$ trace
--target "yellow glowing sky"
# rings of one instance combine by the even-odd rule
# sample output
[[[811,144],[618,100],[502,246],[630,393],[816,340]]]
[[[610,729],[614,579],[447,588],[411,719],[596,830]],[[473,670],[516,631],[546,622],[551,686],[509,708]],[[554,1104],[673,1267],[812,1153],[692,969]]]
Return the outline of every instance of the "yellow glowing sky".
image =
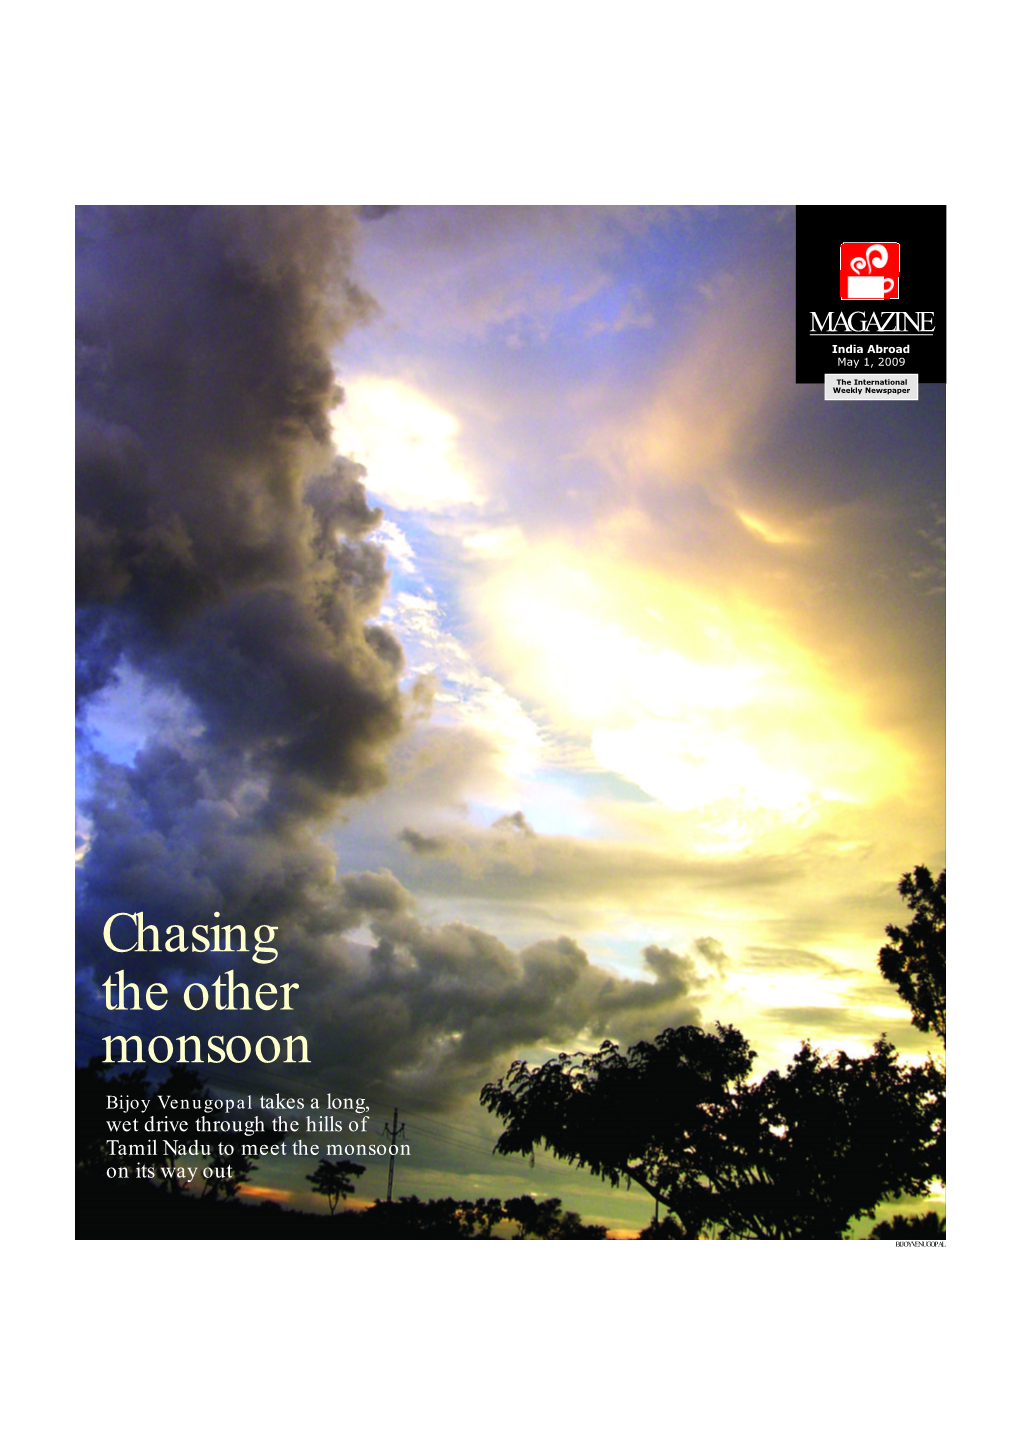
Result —
[[[942,864],[940,431],[937,404],[900,416],[826,414],[818,396],[794,385],[783,309],[791,275],[789,232],[780,220],[763,242],[751,221],[715,217],[695,243],[668,230],[607,236],[608,221],[554,223],[507,216],[505,243],[494,247],[491,215],[431,235],[427,213],[381,223],[362,253],[367,282],[386,318],[339,357],[346,398],[333,417],[338,447],[366,465],[369,497],[386,509],[394,590],[385,616],[402,634],[413,670],[430,672],[438,685],[432,716],[397,769],[394,790],[348,823],[439,915],[468,918],[523,941],[564,930],[607,964],[634,971],[647,940],[682,948],[694,935],[715,935],[730,961],[709,1005],[777,1051],[802,1035],[861,1046],[892,1018],[902,1045],[912,1041],[895,995],[870,994],[884,922],[900,917],[895,882],[908,867]],[[443,868],[389,845],[398,817],[451,842]],[[488,861],[491,822],[520,810],[537,834]],[[554,284],[533,258],[551,245],[563,277]],[[420,257],[435,252],[433,309]],[[403,244],[415,249],[415,287],[401,253]],[[621,848],[615,888],[607,849]]]

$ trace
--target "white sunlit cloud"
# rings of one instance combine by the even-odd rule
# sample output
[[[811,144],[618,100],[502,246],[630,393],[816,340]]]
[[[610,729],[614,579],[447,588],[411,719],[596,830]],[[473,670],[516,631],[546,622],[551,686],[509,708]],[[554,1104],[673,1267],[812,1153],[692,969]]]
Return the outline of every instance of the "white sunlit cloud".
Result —
[[[703,722],[649,719],[620,730],[598,729],[592,735],[592,751],[601,765],[626,776],[672,809],[683,811],[705,807],[722,800],[740,800],[745,806],[790,812],[808,803],[809,793],[803,779],[765,764],[752,746],[734,737],[716,736]]]
[[[345,401],[332,415],[333,437],[338,449],[367,468],[366,488],[371,496],[402,511],[438,512],[481,503],[483,497],[476,479],[470,472],[459,452],[460,421],[427,397],[422,391],[402,380],[365,375],[345,382]]]
[[[396,523],[386,518],[369,536],[368,540],[383,547],[388,557],[400,572],[406,575],[416,574],[415,552],[407,536]]]
[[[744,847],[754,834],[801,821],[827,803],[871,804],[906,781],[905,760],[894,740],[863,725],[860,709],[811,657],[768,618],[736,601],[730,609],[678,587],[664,600],[665,614],[646,606],[634,572],[596,574],[575,555],[537,553],[533,547],[524,566],[519,562],[482,582],[472,597],[476,623],[486,625],[500,680],[560,730],[589,737],[590,753],[599,766],[628,780],[674,812],[700,813],[717,841]]]

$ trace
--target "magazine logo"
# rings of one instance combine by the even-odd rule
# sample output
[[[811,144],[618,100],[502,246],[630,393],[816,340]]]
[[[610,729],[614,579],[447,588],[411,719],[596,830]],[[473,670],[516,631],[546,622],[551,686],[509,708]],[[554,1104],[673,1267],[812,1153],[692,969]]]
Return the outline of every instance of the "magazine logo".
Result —
[[[840,245],[840,299],[845,300],[886,300],[899,298],[900,245],[893,242],[848,242]]]

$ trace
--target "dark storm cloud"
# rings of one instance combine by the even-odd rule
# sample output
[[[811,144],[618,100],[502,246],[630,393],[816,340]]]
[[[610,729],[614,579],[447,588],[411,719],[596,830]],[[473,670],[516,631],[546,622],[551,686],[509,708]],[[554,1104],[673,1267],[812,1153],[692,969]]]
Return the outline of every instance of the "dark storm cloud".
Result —
[[[305,1010],[322,1067],[335,1068],[340,1075],[357,1075],[367,1091],[380,1085],[392,1091],[393,1079],[399,1076],[402,1096],[440,1105],[471,1093],[522,1052],[572,1046],[580,1036],[599,1042],[608,1035],[628,1043],[667,1025],[699,1020],[698,1001],[706,981],[703,954],[683,955],[652,946],[643,953],[649,979],[629,980],[591,963],[583,950],[568,937],[542,941],[515,952],[487,932],[459,923],[433,925],[421,919],[412,896],[392,877],[385,873],[344,876],[337,880],[338,921],[346,930],[357,923],[370,929],[376,941],[364,961],[352,962],[336,950],[329,971],[320,973],[315,1006]]]
[[[267,805],[280,820],[330,815],[339,796],[359,794],[382,784],[384,747],[401,730],[400,651],[390,634],[371,624],[385,592],[384,555],[363,539],[382,518],[366,505],[361,468],[332,454],[328,414],[339,396],[329,351],[352,324],[370,314],[372,304],[346,280],[354,221],[330,209],[180,209],[85,212],[79,238],[78,604],[84,694],[91,695],[110,680],[119,661],[127,660],[151,679],[181,689],[197,710],[209,779],[221,792],[248,772],[268,786]]]
[[[703,939],[686,956],[658,946],[644,949],[647,979],[627,979],[592,963],[575,941],[563,936],[514,951],[488,932],[459,923],[436,925],[422,919],[412,895],[389,873],[333,874],[334,857],[325,845],[263,831],[254,834],[235,813],[203,805],[196,777],[163,756],[139,757],[137,778],[112,767],[126,794],[110,814],[99,813],[95,845],[100,851],[100,875],[116,878],[118,889],[92,895],[89,912],[94,936],[112,911],[144,906],[146,923],[175,914],[236,922],[276,924],[277,962],[256,968],[248,955],[200,953],[114,956],[98,947],[86,1010],[96,1017],[95,984],[125,965],[129,981],[167,981],[171,992],[168,1008],[157,1015],[106,1016],[103,1032],[150,1035],[302,1035],[307,1037],[311,1066],[269,1070],[298,1090],[331,1085],[430,1108],[454,1105],[500,1073],[515,1056],[602,1042],[607,1035],[626,1044],[670,1025],[699,1021],[699,1002],[720,961],[718,944]],[[229,969],[244,983],[298,981],[292,1013],[189,1012],[179,999],[188,981],[210,983]],[[270,1075],[253,1063],[246,1067],[214,1068],[215,1080],[242,1086],[265,1084]],[[371,948],[347,946],[344,937],[359,927],[373,936]],[[148,804],[144,819],[138,812],[141,794]]]
[[[646,952],[649,981],[628,981],[593,965],[566,937],[513,952],[491,935],[464,925],[431,926],[398,880],[386,873],[337,874],[339,858],[319,833],[348,800],[384,785],[386,753],[414,708],[397,689],[404,659],[393,635],[375,622],[386,588],[385,552],[366,538],[382,517],[366,505],[362,468],[332,454],[328,413],[338,400],[331,349],[373,307],[347,278],[356,219],[338,210],[184,209],[84,211],[79,224],[78,618],[83,747],[91,769],[87,849],[79,874],[79,983],[85,1011],[110,1034],[306,1034],[313,1062],[292,1084],[341,1074],[442,1103],[475,1088],[521,1049],[570,1044],[581,1034],[633,1037],[655,1026],[697,1017],[698,962],[655,947]],[[257,967],[248,954],[139,952],[116,955],[103,944],[103,923],[116,912],[139,913],[154,927],[230,924],[276,926],[277,962]],[[174,727],[144,739],[130,763],[88,751],[91,708],[128,673],[173,702]],[[251,987],[267,980],[300,982],[291,1016],[185,1010],[179,996],[189,980],[207,984],[229,969]],[[136,984],[162,979],[171,990],[165,1011],[124,1017],[103,1012],[102,981],[122,967]],[[489,833],[497,852],[535,841],[523,815],[515,812]],[[367,952],[344,943],[357,927],[374,938]]]
[[[384,784],[386,751],[406,722],[398,684],[404,660],[395,638],[374,622],[386,590],[385,554],[366,538],[382,517],[366,505],[362,467],[333,454],[328,417],[339,396],[330,352],[352,325],[372,314],[372,303],[347,279],[356,220],[332,208],[87,210],[79,215],[77,536],[79,658],[87,745],[90,702],[128,667],[150,685],[179,698],[190,723],[174,739],[151,739],[128,766],[94,756],[90,845],[81,874],[80,934],[85,961],[110,962],[97,936],[111,911],[147,908],[156,924],[190,924],[218,908],[240,921],[272,921],[276,906],[288,912],[295,894],[329,912],[319,896],[334,873],[335,858],[313,833],[345,800]]]

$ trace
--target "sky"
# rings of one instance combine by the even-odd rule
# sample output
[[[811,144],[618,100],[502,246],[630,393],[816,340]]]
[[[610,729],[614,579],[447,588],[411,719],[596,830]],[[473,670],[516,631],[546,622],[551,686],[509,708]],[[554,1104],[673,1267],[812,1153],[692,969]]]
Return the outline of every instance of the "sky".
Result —
[[[793,381],[793,209],[318,208],[303,210],[158,209],[78,212],[79,790],[77,812],[79,1062],[109,1029],[100,986],[114,962],[101,937],[107,916],[140,910],[159,928],[225,921],[278,927],[272,967],[237,964],[239,978],[299,982],[293,1029],[308,1036],[312,1065],[208,1068],[222,1095],[280,1088],[367,1096],[377,1130],[399,1106],[413,1155],[398,1164],[397,1192],[442,1196],[557,1194],[590,1219],[626,1229],[646,1222],[651,1204],[550,1162],[491,1157],[498,1126],[478,1107],[478,1090],[515,1060],[653,1036],[668,1025],[735,1023],[757,1051],[756,1074],[787,1064],[802,1040],[863,1055],[881,1030],[912,1060],[928,1049],[875,965],[886,922],[906,920],[895,885],[908,868],[944,866],[944,387],[923,386],[917,403],[835,404]],[[218,1031],[224,1018],[182,1011],[175,994],[231,964],[221,957],[162,955],[127,963],[128,980],[165,980],[173,997],[149,1032]],[[263,1194],[310,1206],[301,1166],[264,1162],[254,1179]],[[385,1165],[374,1164],[358,1189],[367,1198],[385,1188]]]

